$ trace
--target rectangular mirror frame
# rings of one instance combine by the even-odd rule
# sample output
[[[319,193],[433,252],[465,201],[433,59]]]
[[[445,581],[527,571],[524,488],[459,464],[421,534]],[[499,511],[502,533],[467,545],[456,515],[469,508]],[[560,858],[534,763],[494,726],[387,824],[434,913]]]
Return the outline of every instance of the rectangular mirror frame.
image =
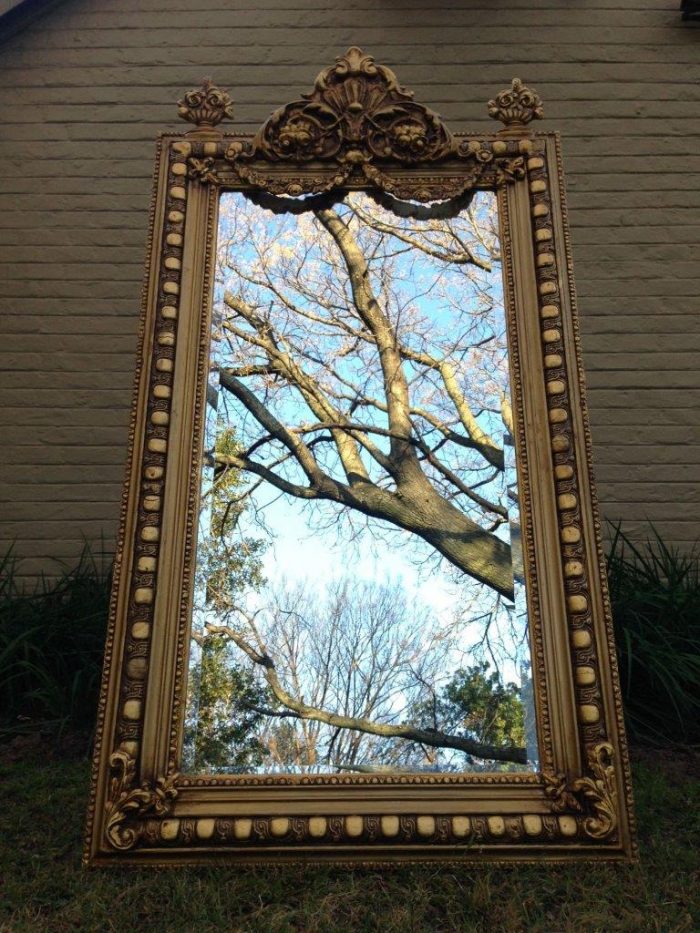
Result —
[[[95,752],[84,861],[88,865],[182,864],[220,860],[266,863],[301,859],[371,865],[410,860],[477,864],[528,860],[617,859],[635,856],[630,781],[598,515],[591,473],[591,448],[583,381],[559,143],[556,134],[509,133],[453,138],[473,151],[489,153],[492,165],[472,185],[497,189],[511,358],[511,371],[541,773],[376,775],[218,775],[204,778],[178,775],[183,726],[204,401],[208,361],[213,261],[219,191],[261,188],[259,172],[269,170],[263,188],[297,193],[292,184],[316,171],[309,163],[254,162],[239,171],[230,160],[250,137],[224,136],[207,126],[185,136],[165,135],[158,144],[138,363]],[[428,167],[391,167],[393,191],[420,175],[434,186],[467,185],[464,165],[448,158]],[[350,175],[340,181],[348,188],[367,188]]]

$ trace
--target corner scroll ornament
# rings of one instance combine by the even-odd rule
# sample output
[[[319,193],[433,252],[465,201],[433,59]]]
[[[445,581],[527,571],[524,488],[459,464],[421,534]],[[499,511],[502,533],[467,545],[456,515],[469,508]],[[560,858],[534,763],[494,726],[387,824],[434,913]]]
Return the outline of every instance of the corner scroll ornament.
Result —
[[[195,124],[195,129],[190,131],[188,135],[221,135],[216,128],[224,118],[233,119],[233,102],[227,92],[221,89],[212,83],[211,79],[206,78],[200,88],[188,91],[178,103],[178,116],[185,121]]]
[[[543,774],[545,785],[545,794],[550,801],[553,812],[573,811],[585,814],[582,824],[585,833],[594,840],[606,840],[614,834],[618,824],[617,809],[617,792],[615,782],[615,771],[613,761],[614,751],[612,745],[606,742],[593,747],[588,757],[588,774],[568,784],[565,777],[561,775]]]
[[[120,851],[129,850],[137,844],[141,835],[141,827],[139,822],[145,815],[165,816],[170,812],[178,792],[175,783],[179,775],[175,774],[165,778],[158,778],[153,787],[145,783],[136,787],[136,761],[126,753],[118,751],[112,754],[110,758],[111,777],[109,798],[106,806],[105,837],[111,847]]]
[[[528,132],[527,126],[533,119],[542,119],[544,114],[541,99],[537,93],[523,84],[520,78],[512,78],[511,87],[502,91],[493,99],[488,102],[488,108],[489,116],[503,123],[506,127],[501,131],[501,135],[522,135]]]

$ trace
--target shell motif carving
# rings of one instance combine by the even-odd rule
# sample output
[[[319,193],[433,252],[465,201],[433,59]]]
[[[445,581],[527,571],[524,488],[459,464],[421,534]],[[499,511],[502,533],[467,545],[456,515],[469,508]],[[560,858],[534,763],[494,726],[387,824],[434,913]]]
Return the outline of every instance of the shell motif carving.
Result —
[[[375,63],[373,57],[352,46],[334,65],[322,71],[317,78],[312,92],[276,111],[262,127],[253,141],[252,148],[257,154],[269,159],[302,161],[333,159],[343,164],[358,165],[373,160],[389,160],[409,164],[436,160],[445,156],[453,146],[452,137],[437,114],[413,100],[413,93],[400,86],[393,70]]]
[[[112,848],[122,851],[133,848],[140,839],[142,828],[138,821],[144,816],[152,814],[158,817],[167,816],[178,793],[175,785],[178,775],[172,775],[167,778],[158,778],[153,787],[146,784],[136,787],[136,762],[128,753],[117,751],[110,756],[111,775],[109,800],[106,807],[105,838]]]

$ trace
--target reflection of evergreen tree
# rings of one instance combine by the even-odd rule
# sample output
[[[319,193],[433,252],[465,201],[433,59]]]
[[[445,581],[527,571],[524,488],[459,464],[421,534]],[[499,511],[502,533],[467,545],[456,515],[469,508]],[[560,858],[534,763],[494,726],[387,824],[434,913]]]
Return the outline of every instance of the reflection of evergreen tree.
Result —
[[[266,702],[263,693],[250,673],[234,663],[227,640],[217,635],[204,636],[201,648],[201,661],[191,673],[191,692],[198,702],[196,715],[186,729],[185,744],[188,749],[192,768],[197,771],[215,771],[224,769],[228,772],[241,772],[252,769],[262,764],[266,750],[256,737],[256,731],[263,717],[249,708]]]
[[[241,536],[238,532],[238,523],[245,509],[243,479],[239,470],[217,463],[211,472],[212,482],[204,501],[198,548],[197,571],[199,588],[204,592],[207,608],[215,612],[219,621],[234,607],[243,594],[251,589],[258,590],[264,582],[261,569],[261,558],[266,546],[265,540]],[[238,449],[234,428],[219,423],[217,427],[214,456],[233,456]]]
[[[428,728],[436,729],[465,737],[484,744],[523,746],[525,742],[525,728],[523,704],[519,687],[514,683],[504,684],[496,671],[489,673],[489,663],[484,662],[457,671],[450,682],[444,686],[440,694],[434,694],[432,698],[423,701],[415,710],[415,721]]]
[[[198,658],[190,667],[184,746],[188,768],[197,771],[214,771],[241,772],[257,768],[267,752],[256,736],[262,716],[250,707],[271,705],[264,691],[257,685],[253,674],[238,662],[240,658],[226,638],[208,631],[207,625],[229,624],[232,611],[253,591],[258,591],[265,581],[262,574],[262,558],[266,545],[266,541],[243,536],[239,529],[239,521],[245,509],[244,488],[240,472],[233,467],[204,467],[204,484],[209,477],[212,483],[203,489],[196,571],[192,639],[199,647]],[[237,451],[235,429],[217,423],[214,453],[228,455]]]

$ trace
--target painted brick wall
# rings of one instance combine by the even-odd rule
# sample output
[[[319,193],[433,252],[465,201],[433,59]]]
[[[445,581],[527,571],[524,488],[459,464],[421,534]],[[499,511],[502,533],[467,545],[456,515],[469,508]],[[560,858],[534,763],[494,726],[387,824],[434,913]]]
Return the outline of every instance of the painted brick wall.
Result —
[[[419,0],[175,0],[67,0],[0,47],[0,198],[1,498],[4,542],[15,540],[27,574],[49,567],[48,559],[74,560],[85,537],[114,544],[130,400],[154,139],[162,129],[176,127],[174,100],[208,74],[233,93],[239,130],[254,130],[273,108],[308,90],[317,72],[354,43],[395,69],[420,100],[438,110],[454,130],[485,127],[485,102],[517,75],[538,90],[546,105],[547,127],[562,131],[599,490],[605,516],[639,530],[649,518],[674,542],[690,542],[700,534],[700,247],[700,30],[681,22],[676,0],[437,0],[435,5]]]

